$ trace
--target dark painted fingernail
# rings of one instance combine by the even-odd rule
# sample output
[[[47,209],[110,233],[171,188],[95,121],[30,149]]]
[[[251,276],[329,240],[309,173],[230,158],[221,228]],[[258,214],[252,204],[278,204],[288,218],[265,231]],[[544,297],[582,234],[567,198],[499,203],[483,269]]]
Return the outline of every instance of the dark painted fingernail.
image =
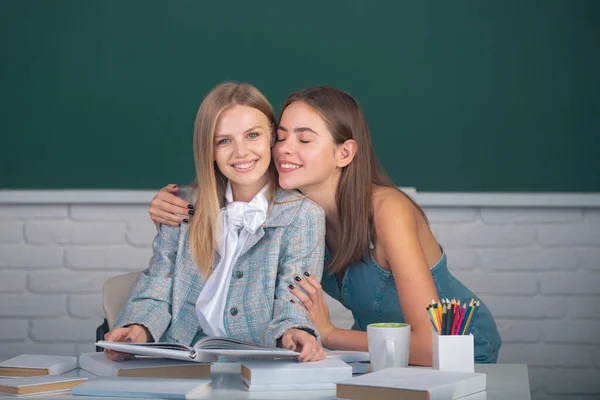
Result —
[[[299,357],[298,360],[298,362],[303,362],[303,358],[301,357]]]
[[[190,204],[187,205],[188,209],[193,210],[194,209],[194,205]]]
[[[183,222],[188,223],[189,223],[189,220],[187,219],[183,219]]]
[[[288,288],[291,290],[295,289],[295,286],[292,284],[291,284],[287,286],[289,287]]]
[[[301,280],[301,278],[297,276],[294,278],[297,282],[300,282]]]
[[[308,277],[309,276],[311,275],[307,272],[304,272],[304,275]]]
[[[194,215],[195,211],[194,213],[194,210],[189,210],[188,213],[190,215]]]
[[[129,343],[132,342],[132,339],[128,337],[128,339],[127,337],[125,341]]]

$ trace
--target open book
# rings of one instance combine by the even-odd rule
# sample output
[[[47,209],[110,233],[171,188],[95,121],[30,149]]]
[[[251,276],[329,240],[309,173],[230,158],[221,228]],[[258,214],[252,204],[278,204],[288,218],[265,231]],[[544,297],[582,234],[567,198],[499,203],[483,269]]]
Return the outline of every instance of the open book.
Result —
[[[290,358],[297,357],[299,353],[291,350],[269,347],[237,339],[221,337],[210,337],[208,336],[201,339],[193,346],[187,346],[175,343],[166,343],[162,342],[154,343],[131,343],[100,341],[96,342],[96,346],[131,354],[159,357],[198,362],[208,362],[217,361],[219,356],[244,357],[277,358]]]

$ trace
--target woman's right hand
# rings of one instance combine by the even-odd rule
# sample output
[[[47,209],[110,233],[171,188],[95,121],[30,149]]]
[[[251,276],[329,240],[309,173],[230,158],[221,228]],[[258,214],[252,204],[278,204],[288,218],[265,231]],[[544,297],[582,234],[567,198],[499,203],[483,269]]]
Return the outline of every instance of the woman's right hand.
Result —
[[[133,324],[126,327],[120,327],[114,328],[104,335],[104,339],[107,341],[134,343],[146,343],[151,340],[152,337],[146,327],[138,324]],[[115,361],[123,361],[131,357],[131,354],[108,349],[104,349],[104,352],[107,357]]]
[[[300,354],[297,359],[299,362],[317,361],[325,359],[326,354],[321,345],[313,335],[303,330],[295,328],[291,328],[285,332],[282,338],[282,347],[290,350],[299,352]]]
[[[194,206],[190,204],[186,201],[176,196],[180,189],[176,184],[169,184],[160,190],[153,199],[150,204],[149,213],[152,220],[156,224],[165,224],[173,226],[177,226],[184,222],[188,222],[188,220],[193,214],[194,210]]]

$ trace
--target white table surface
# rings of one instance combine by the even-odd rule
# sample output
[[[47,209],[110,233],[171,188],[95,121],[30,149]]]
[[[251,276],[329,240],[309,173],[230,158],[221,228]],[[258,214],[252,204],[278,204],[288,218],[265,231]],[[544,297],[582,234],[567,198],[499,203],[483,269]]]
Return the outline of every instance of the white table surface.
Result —
[[[211,366],[212,392],[207,398],[214,399],[299,399],[305,399],[324,400],[335,399],[335,390],[293,391],[267,392],[249,392],[245,390],[240,378],[240,363],[216,363]],[[487,391],[463,398],[465,400],[531,400],[527,364],[490,364],[488,365],[475,365],[475,371],[486,373],[487,377]],[[24,398],[47,399],[97,400],[106,399],[118,399],[116,398],[80,396],[72,396],[67,392],[53,394],[30,396]],[[78,368],[63,375],[68,376],[81,376],[96,380],[96,376]],[[19,397],[0,395],[0,399],[9,399],[13,400]]]

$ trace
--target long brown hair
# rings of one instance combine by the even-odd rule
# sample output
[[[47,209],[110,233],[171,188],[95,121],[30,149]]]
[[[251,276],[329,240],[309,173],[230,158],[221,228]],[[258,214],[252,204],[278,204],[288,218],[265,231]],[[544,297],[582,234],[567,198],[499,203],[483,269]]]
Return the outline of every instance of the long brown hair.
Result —
[[[401,192],[386,174],[374,153],[369,130],[363,112],[358,103],[349,93],[329,86],[320,86],[298,91],[289,95],[284,103],[282,111],[293,102],[302,101],[317,111],[325,122],[337,145],[351,139],[357,143],[357,151],[352,162],[342,168],[336,192],[336,202],[340,224],[340,234],[334,246],[337,250],[333,255],[328,269],[332,273],[342,272],[351,264],[361,260],[370,251],[369,240],[373,233],[373,189],[375,185],[394,188]],[[423,216],[425,215],[421,208],[408,196],[402,192],[418,209]],[[340,251],[343,245],[344,251]]]
[[[272,128],[270,132],[273,138],[273,129],[276,123],[275,114],[271,105],[263,94],[252,85],[227,82],[218,85],[207,94],[199,108],[195,121],[193,145],[196,171],[196,189],[195,216],[191,219],[189,224],[190,244],[192,256],[201,274],[207,277],[212,272],[216,247],[216,241],[218,218],[221,209],[224,205],[227,179],[218,168],[214,156],[214,138],[218,119],[225,110],[235,105],[245,105],[259,110],[269,119]],[[271,162],[269,166],[269,191],[267,198],[271,201],[278,186],[278,177],[275,165]]]

